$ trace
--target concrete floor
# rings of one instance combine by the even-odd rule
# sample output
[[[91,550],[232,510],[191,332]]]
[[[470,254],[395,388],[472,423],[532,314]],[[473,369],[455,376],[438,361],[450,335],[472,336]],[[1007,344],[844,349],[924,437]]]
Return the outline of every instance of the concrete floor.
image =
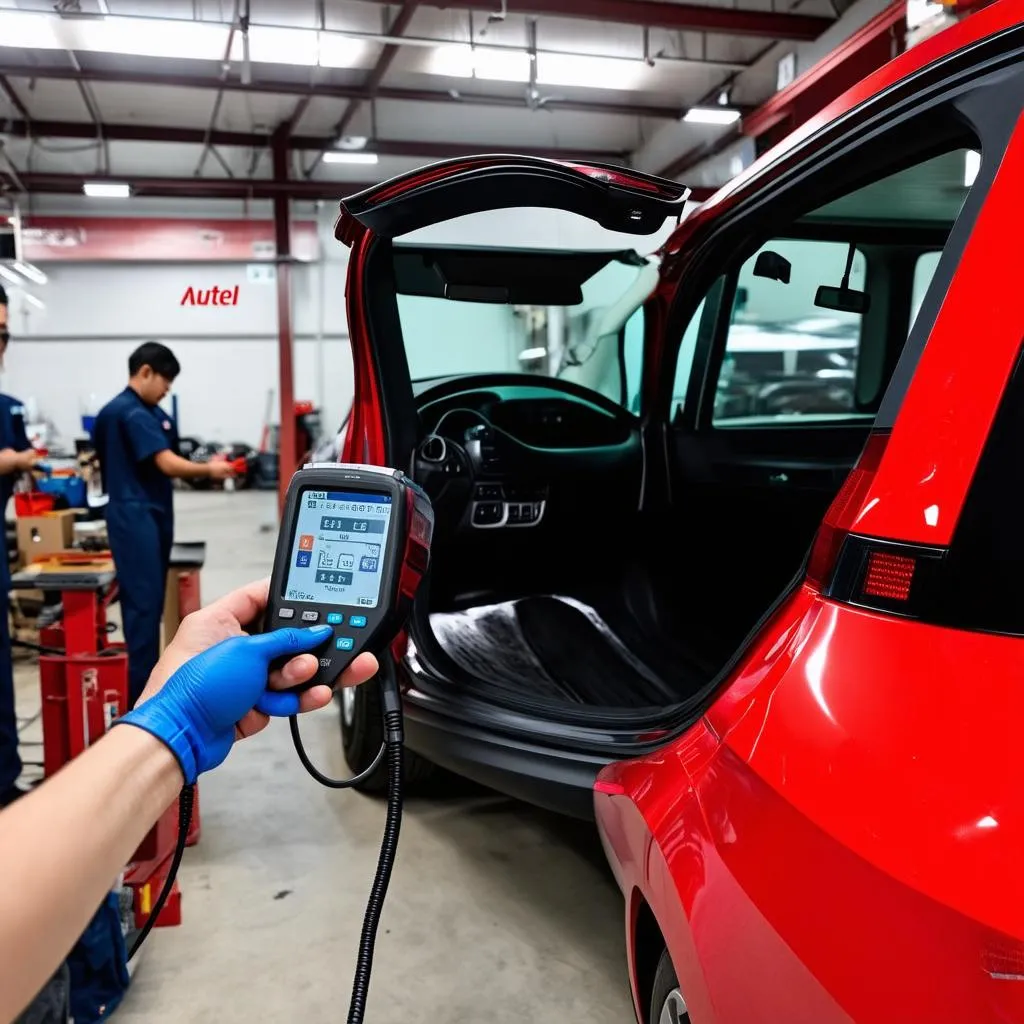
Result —
[[[461,794],[407,802],[397,863],[379,934],[367,1018],[371,1022],[580,1022],[627,1024],[632,1021],[622,937],[623,906],[593,829],[466,785]],[[124,1023],[227,1024],[258,1021],[339,1021],[346,1016],[355,950],[384,820],[383,803],[354,793],[328,791],[316,785],[297,764],[284,721],[274,723],[260,736],[237,746],[224,766],[201,780],[202,840],[185,855],[181,875],[184,920],[181,928],[157,929],[146,946],[129,995],[114,1019]],[[269,494],[180,492],[177,496],[177,539],[208,542],[202,589],[207,601],[270,571],[274,547],[274,496]],[[312,757],[331,774],[347,774],[341,753],[337,710],[333,706],[304,720],[304,736]],[[39,707],[35,668],[24,663],[17,668],[19,715],[31,716]],[[22,734],[26,742],[39,738],[36,723]],[[26,746],[25,757],[38,758],[38,747]]]

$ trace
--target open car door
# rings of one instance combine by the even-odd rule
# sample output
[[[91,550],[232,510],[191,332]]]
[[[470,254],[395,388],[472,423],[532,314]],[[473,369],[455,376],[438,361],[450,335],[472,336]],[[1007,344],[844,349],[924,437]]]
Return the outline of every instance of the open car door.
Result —
[[[457,217],[510,208],[546,208],[580,215],[611,231],[639,236],[652,235],[670,218],[679,219],[690,190],[680,183],[609,165],[564,163],[508,154],[454,159],[430,165],[363,191],[343,201],[335,236],[352,249],[347,282],[347,310],[354,365],[354,404],[343,456],[346,461],[377,464],[406,459],[415,441],[406,431],[414,428],[415,416],[410,416],[411,386],[399,329],[391,330],[377,316],[372,324],[367,310],[368,288],[386,287],[387,274],[367,274],[375,253],[394,238]]]

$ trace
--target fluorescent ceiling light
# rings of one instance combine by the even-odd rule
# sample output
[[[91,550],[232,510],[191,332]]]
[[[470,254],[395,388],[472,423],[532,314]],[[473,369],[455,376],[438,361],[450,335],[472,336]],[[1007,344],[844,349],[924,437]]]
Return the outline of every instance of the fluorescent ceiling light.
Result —
[[[568,54],[539,53],[537,57],[537,83],[543,85],[589,87],[616,89],[633,89],[639,85],[648,66],[641,60],[633,60],[622,58]]]
[[[355,164],[374,165],[378,163],[378,154],[371,152],[366,152],[335,150],[329,150],[323,154],[323,162],[330,164]]]
[[[129,198],[131,194],[131,188],[127,183],[107,182],[84,182],[83,191],[86,196],[94,198]]]
[[[980,170],[981,162],[981,152],[969,150],[965,152],[964,171],[964,186],[968,188],[973,185]]]
[[[547,348],[542,346],[530,348],[523,350],[518,354],[521,361],[528,361],[541,358],[547,354]]]
[[[12,264],[14,269],[28,279],[39,285],[45,285],[48,281],[47,275],[32,264],[17,261]]]
[[[23,295],[25,300],[37,308],[42,310],[46,308],[44,302],[30,293],[24,291]]]
[[[741,115],[738,110],[725,107],[702,107],[698,106],[689,108],[683,118],[684,122],[699,124],[724,126],[733,124],[740,119]]]
[[[520,82],[529,82],[532,58],[525,50],[488,48],[476,48],[466,44],[454,44],[435,48],[429,58],[427,68],[429,73],[451,77]]]
[[[24,280],[11,270],[5,264],[0,264],[0,277],[4,278],[10,283],[19,287],[20,288],[24,288]]]

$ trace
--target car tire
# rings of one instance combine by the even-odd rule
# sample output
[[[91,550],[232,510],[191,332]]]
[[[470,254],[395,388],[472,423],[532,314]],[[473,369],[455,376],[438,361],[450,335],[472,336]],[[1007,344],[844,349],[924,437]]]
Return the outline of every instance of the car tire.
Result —
[[[656,972],[652,988],[650,1018],[650,1024],[690,1024],[690,1020],[672,961],[666,948],[662,953]]]
[[[340,722],[343,750],[346,762],[353,774],[358,774],[367,769],[376,756],[384,737],[380,689],[374,682],[355,687],[339,688],[337,699],[340,707]],[[407,748],[404,753],[404,782],[406,791],[421,787],[435,774],[436,765]],[[371,794],[387,793],[388,781],[387,763],[383,762],[362,782],[353,787],[359,791]]]

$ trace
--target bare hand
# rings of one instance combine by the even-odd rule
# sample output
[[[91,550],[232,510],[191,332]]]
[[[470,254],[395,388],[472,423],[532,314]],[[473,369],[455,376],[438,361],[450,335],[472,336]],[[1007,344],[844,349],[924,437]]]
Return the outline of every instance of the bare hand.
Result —
[[[15,466],[18,471],[27,471],[33,468],[40,457],[34,449],[30,448],[24,451],[17,452],[15,456]]]
[[[189,659],[222,641],[243,634],[243,627],[256,622],[263,613],[267,604],[269,581],[263,580],[243,587],[185,618],[154,669],[139,702],[143,702],[157,693],[171,675]],[[290,660],[279,670],[271,674],[269,685],[272,689],[288,689],[307,682],[318,670],[318,660],[313,654],[301,654]],[[358,685],[375,676],[379,666],[375,656],[365,651],[349,665],[335,685],[348,686]],[[331,686],[317,685],[300,694],[300,708],[302,712],[315,710],[328,704],[332,695]],[[237,738],[254,735],[267,725],[269,718],[254,709],[236,724]]]
[[[209,472],[210,479],[221,481],[232,477],[236,474],[233,463],[223,460],[212,461],[207,464]]]

